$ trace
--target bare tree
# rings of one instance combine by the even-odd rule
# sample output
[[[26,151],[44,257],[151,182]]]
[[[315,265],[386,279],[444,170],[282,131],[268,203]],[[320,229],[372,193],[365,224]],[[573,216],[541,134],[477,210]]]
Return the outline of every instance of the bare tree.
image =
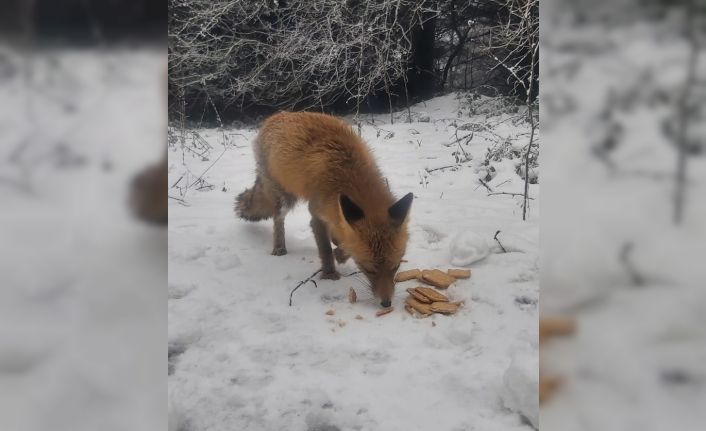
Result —
[[[535,145],[535,137],[539,121],[536,117],[536,104],[538,83],[539,41],[539,0],[495,0],[500,7],[502,12],[506,14],[506,22],[496,27],[493,36],[494,42],[490,48],[496,52],[491,54],[498,66],[507,70],[514,86],[522,88],[524,95],[524,101],[527,111],[527,120],[530,125],[530,136],[523,159],[524,169],[523,220],[526,220],[529,201],[529,183],[530,157]]]
[[[406,78],[410,53],[413,49],[412,31],[437,13],[428,7],[428,0],[379,0],[375,1],[301,0],[255,2],[244,0],[170,0],[170,74],[172,86],[183,88],[187,97],[202,97],[206,94],[228,106],[236,103],[241,108],[255,104],[280,108],[306,108],[327,106],[335,102],[343,102],[359,108],[365,96],[379,92],[390,92],[392,87]]]

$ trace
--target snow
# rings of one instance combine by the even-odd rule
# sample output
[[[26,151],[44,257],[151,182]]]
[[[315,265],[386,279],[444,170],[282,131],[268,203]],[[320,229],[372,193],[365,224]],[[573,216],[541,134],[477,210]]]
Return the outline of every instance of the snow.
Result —
[[[455,266],[467,266],[486,257],[490,254],[490,246],[486,238],[474,232],[468,231],[464,231],[454,236],[450,249],[451,259],[451,264]]]
[[[504,391],[502,395],[503,403],[509,409],[517,412],[531,424],[534,428],[539,429],[539,415],[537,391],[539,379],[539,365],[538,356],[536,350],[526,350],[518,349],[513,356],[510,364],[504,375]]]
[[[163,51],[150,50],[36,49],[26,56],[0,43],[0,60],[6,68],[0,81],[0,224],[0,282],[0,429],[24,431],[55,430],[151,430],[163,428],[166,418],[164,364],[165,314],[166,232],[134,221],[126,206],[129,179],[149,162],[157,161],[164,142],[162,106],[158,89],[164,66]],[[24,142],[24,151],[15,152]]]
[[[522,222],[521,196],[489,195],[475,173],[488,149],[500,140],[526,139],[527,124],[508,121],[508,117],[466,116],[458,113],[464,99],[451,94],[411,107],[413,123],[406,123],[407,111],[398,112],[392,125],[389,115],[361,116],[363,138],[369,143],[395,195],[415,192],[409,228],[410,239],[402,268],[454,268],[453,253],[465,258],[481,249],[484,238],[486,258],[471,264],[472,278],[458,281],[447,290],[450,298],[467,301],[457,315],[414,319],[403,310],[404,288],[416,286],[412,281],[399,284],[393,301],[396,311],[380,318],[374,316],[380,305],[363,286],[351,261],[338,268],[344,277],[337,281],[317,279],[298,288],[289,307],[290,290],[320,267],[306,206],[300,204],[286,217],[287,256],[272,256],[272,221],[252,223],[234,217],[233,198],[254,182],[254,160],[250,144],[257,131],[253,128],[196,130],[211,146],[205,161],[176,145],[169,152],[170,195],[184,200],[170,199],[169,248],[169,281],[170,417],[176,429],[223,430],[409,430],[532,429],[522,417],[537,417],[525,397],[536,383],[509,372],[521,386],[515,402],[507,400],[508,367],[518,370],[536,367],[538,278],[538,205],[532,200],[528,221]],[[469,122],[492,125],[478,132],[464,149],[473,159],[456,164],[454,144],[456,127]],[[511,169],[488,183],[498,191],[522,193],[522,179]],[[202,179],[216,187],[181,189],[207,170]],[[493,238],[497,230],[508,244],[508,253],[501,253]],[[347,298],[351,286],[357,291],[359,302],[350,305]],[[530,196],[539,197],[539,185],[530,185]]]

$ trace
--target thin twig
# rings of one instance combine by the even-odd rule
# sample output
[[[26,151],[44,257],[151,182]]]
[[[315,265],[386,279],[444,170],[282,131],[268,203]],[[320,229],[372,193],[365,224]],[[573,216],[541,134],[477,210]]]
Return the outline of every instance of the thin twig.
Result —
[[[487,183],[482,180],[483,179],[478,178],[478,180],[488,191],[489,192],[493,192],[493,191]]]
[[[206,168],[202,173],[187,189],[193,186],[199,181],[202,179],[203,175],[205,175],[210,169],[210,168],[214,166],[216,162],[218,162],[223,155],[224,155],[227,150],[225,147],[223,151],[213,163]]]
[[[503,195],[520,196],[524,197],[524,195],[523,193],[519,193],[501,192],[492,192],[494,193],[489,193],[488,196],[495,195]],[[534,200],[535,199],[531,197],[527,197],[527,199],[532,200]]]
[[[501,232],[499,229],[495,234],[494,236],[494,240],[497,241],[501,248],[503,252],[503,253],[507,253],[507,251],[501,243],[499,239],[497,238],[498,236]]]
[[[179,178],[171,187],[172,188],[176,187],[177,184],[184,178],[184,174],[182,174]]]
[[[318,287],[317,282],[312,278],[322,271],[319,269],[307,278],[299,283],[290,293],[289,300],[289,305],[291,308],[292,304],[293,295],[296,290],[303,285],[308,282],[312,282],[316,288]]]
[[[441,170],[451,168],[458,167],[461,165],[459,164],[453,164],[455,165],[451,165],[435,168],[431,169],[427,168],[425,168],[425,172],[430,173],[437,170]]]

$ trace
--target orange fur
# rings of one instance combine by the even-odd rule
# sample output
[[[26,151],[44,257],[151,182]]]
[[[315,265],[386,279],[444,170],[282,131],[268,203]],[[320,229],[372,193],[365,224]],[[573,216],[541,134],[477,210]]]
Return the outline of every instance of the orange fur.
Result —
[[[258,168],[256,186],[244,192],[237,200],[236,210],[241,217],[248,219],[260,219],[266,213],[275,216],[275,249],[277,249],[277,213],[291,207],[296,200],[308,200],[314,231],[316,235],[315,218],[322,221],[331,240],[343,250],[335,253],[340,263],[339,254],[349,254],[368,277],[376,294],[386,301],[391,298],[394,288],[393,276],[406,249],[407,237],[406,216],[411,200],[410,195],[400,220],[393,219],[389,210],[396,202],[378,168],[369,148],[347,123],[338,118],[322,114],[301,112],[275,114],[264,122],[254,144]],[[347,221],[339,202],[341,195],[347,196],[364,214],[362,219],[351,222]],[[331,272],[327,262],[330,245],[318,244],[324,273]],[[273,202],[271,210],[263,210],[262,203]],[[246,198],[253,202],[249,205]]]

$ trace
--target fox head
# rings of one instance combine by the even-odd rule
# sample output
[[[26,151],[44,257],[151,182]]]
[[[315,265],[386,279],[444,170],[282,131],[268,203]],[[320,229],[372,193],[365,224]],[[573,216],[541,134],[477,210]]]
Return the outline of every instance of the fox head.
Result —
[[[341,194],[339,200],[342,214],[348,227],[345,231],[344,247],[354,260],[361,271],[369,281],[374,295],[380,298],[382,307],[390,306],[395,287],[394,278],[406,249],[408,237],[407,228],[407,218],[413,198],[413,194],[409,193],[388,208],[384,208],[373,213],[367,214],[354,202],[348,196]]]

